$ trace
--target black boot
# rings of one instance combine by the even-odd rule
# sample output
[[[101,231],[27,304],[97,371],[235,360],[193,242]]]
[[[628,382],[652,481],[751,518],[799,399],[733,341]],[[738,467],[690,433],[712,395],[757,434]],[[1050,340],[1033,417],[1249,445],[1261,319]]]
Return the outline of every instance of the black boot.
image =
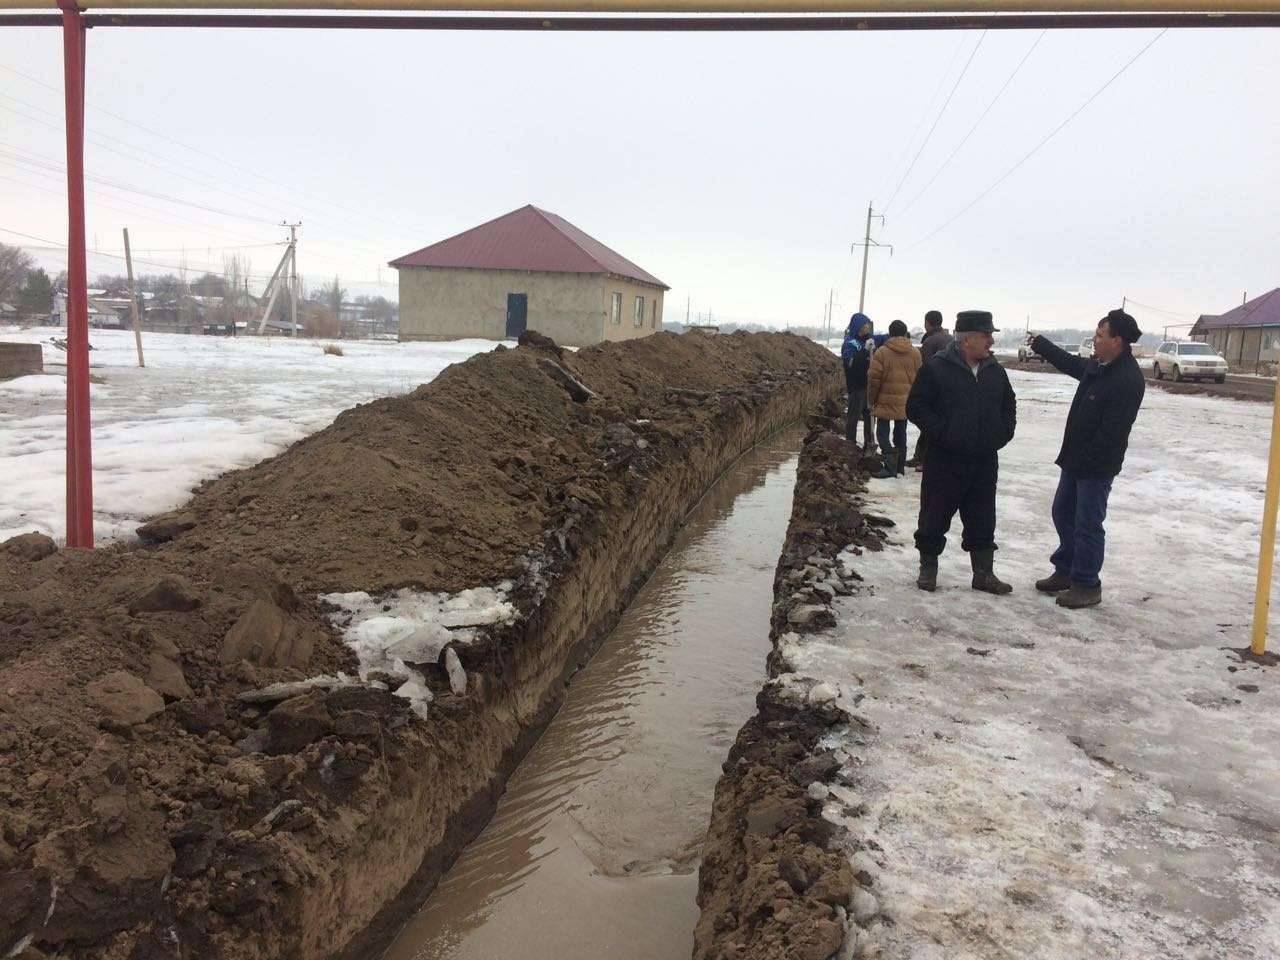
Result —
[[[896,451],[897,460],[896,461],[896,472],[897,476],[905,476],[907,457],[906,448],[901,448]]]
[[[922,553],[920,557],[920,567],[917,582],[918,589],[928,592],[934,592],[937,588],[938,558],[934,556],[928,556]]]
[[[893,447],[889,447],[884,450],[882,454],[882,465],[879,471],[871,475],[875,478],[880,479],[894,478],[895,474],[896,453]]]
[[[1044,593],[1057,594],[1066,591],[1072,586],[1069,577],[1065,574],[1055,571],[1052,575],[1046,578],[1036,581],[1035,586],[1036,590]]]
[[[1057,604],[1067,609],[1081,609],[1101,604],[1102,597],[1100,585],[1096,587],[1088,587],[1076,584],[1071,584],[1068,590],[1057,597]]]
[[[980,551],[971,551],[970,556],[973,573],[972,589],[996,595],[1006,595],[1012,592],[1012,586],[1000,580],[993,572],[994,556],[994,550],[989,549]]]

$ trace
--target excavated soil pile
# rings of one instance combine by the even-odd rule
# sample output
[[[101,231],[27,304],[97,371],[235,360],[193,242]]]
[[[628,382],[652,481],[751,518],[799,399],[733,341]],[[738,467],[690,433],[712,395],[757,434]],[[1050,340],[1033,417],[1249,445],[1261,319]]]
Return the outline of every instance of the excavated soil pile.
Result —
[[[821,786],[836,779],[842,763],[819,742],[833,727],[862,724],[858,717],[837,706],[828,685],[789,676],[778,646],[786,635],[818,631],[836,623],[830,607],[834,597],[853,593],[859,576],[836,560],[846,547],[856,554],[881,547],[889,520],[863,514],[858,507],[868,468],[880,461],[863,459],[840,435],[840,410],[829,402],[810,422],[799,463],[792,515],[775,580],[768,681],[757,697],[758,713],[741,729],[717,787],[699,875],[700,918],[695,933],[694,960],[826,960],[840,951],[869,896],[870,875],[855,872],[822,811],[828,792]]]
[[[204,484],[183,508],[140,527],[141,543],[87,552],[57,550],[47,538],[29,534],[0,545],[0,957],[309,957],[366,954],[431,887],[464,842],[485,823],[507,774],[557,705],[564,683],[654,565],[686,512],[723,468],[758,439],[840,389],[838,363],[816,344],[790,335],[655,336],[568,353],[530,333],[519,348],[474,357],[409,395],[361,405],[273,459]],[[508,581],[515,617],[448,648],[458,659],[416,665],[435,697],[422,719],[397,695],[394,680],[304,688],[298,681],[358,669],[319,593],[404,588],[449,593]]]

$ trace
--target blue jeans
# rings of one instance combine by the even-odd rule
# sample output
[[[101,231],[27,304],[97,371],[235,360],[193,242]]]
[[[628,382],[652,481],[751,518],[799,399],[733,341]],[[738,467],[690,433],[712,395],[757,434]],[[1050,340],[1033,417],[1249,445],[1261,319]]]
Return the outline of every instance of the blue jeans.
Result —
[[[1105,538],[1104,524],[1113,478],[1079,478],[1063,470],[1052,505],[1052,517],[1059,539],[1059,548],[1052,554],[1051,561],[1057,572],[1068,576],[1072,584],[1093,588],[1100,586],[1099,574],[1104,562]]]

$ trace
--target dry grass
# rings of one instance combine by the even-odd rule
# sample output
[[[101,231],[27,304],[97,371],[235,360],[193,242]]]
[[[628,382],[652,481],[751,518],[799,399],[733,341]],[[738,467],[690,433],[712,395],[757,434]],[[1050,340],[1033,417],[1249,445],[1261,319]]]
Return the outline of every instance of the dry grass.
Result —
[[[342,348],[335,344],[327,344],[322,348],[325,355],[344,356],[344,352]]]

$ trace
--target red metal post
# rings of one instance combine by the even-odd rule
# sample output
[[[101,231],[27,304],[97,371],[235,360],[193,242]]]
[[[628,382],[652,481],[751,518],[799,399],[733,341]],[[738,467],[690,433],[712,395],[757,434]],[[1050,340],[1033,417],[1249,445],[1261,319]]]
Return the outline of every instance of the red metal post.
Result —
[[[63,18],[64,72],[68,201],[67,394],[66,447],[66,546],[93,548],[93,503],[90,419],[84,166],[85,30],[80,11],[71,0],[59,0]]]

